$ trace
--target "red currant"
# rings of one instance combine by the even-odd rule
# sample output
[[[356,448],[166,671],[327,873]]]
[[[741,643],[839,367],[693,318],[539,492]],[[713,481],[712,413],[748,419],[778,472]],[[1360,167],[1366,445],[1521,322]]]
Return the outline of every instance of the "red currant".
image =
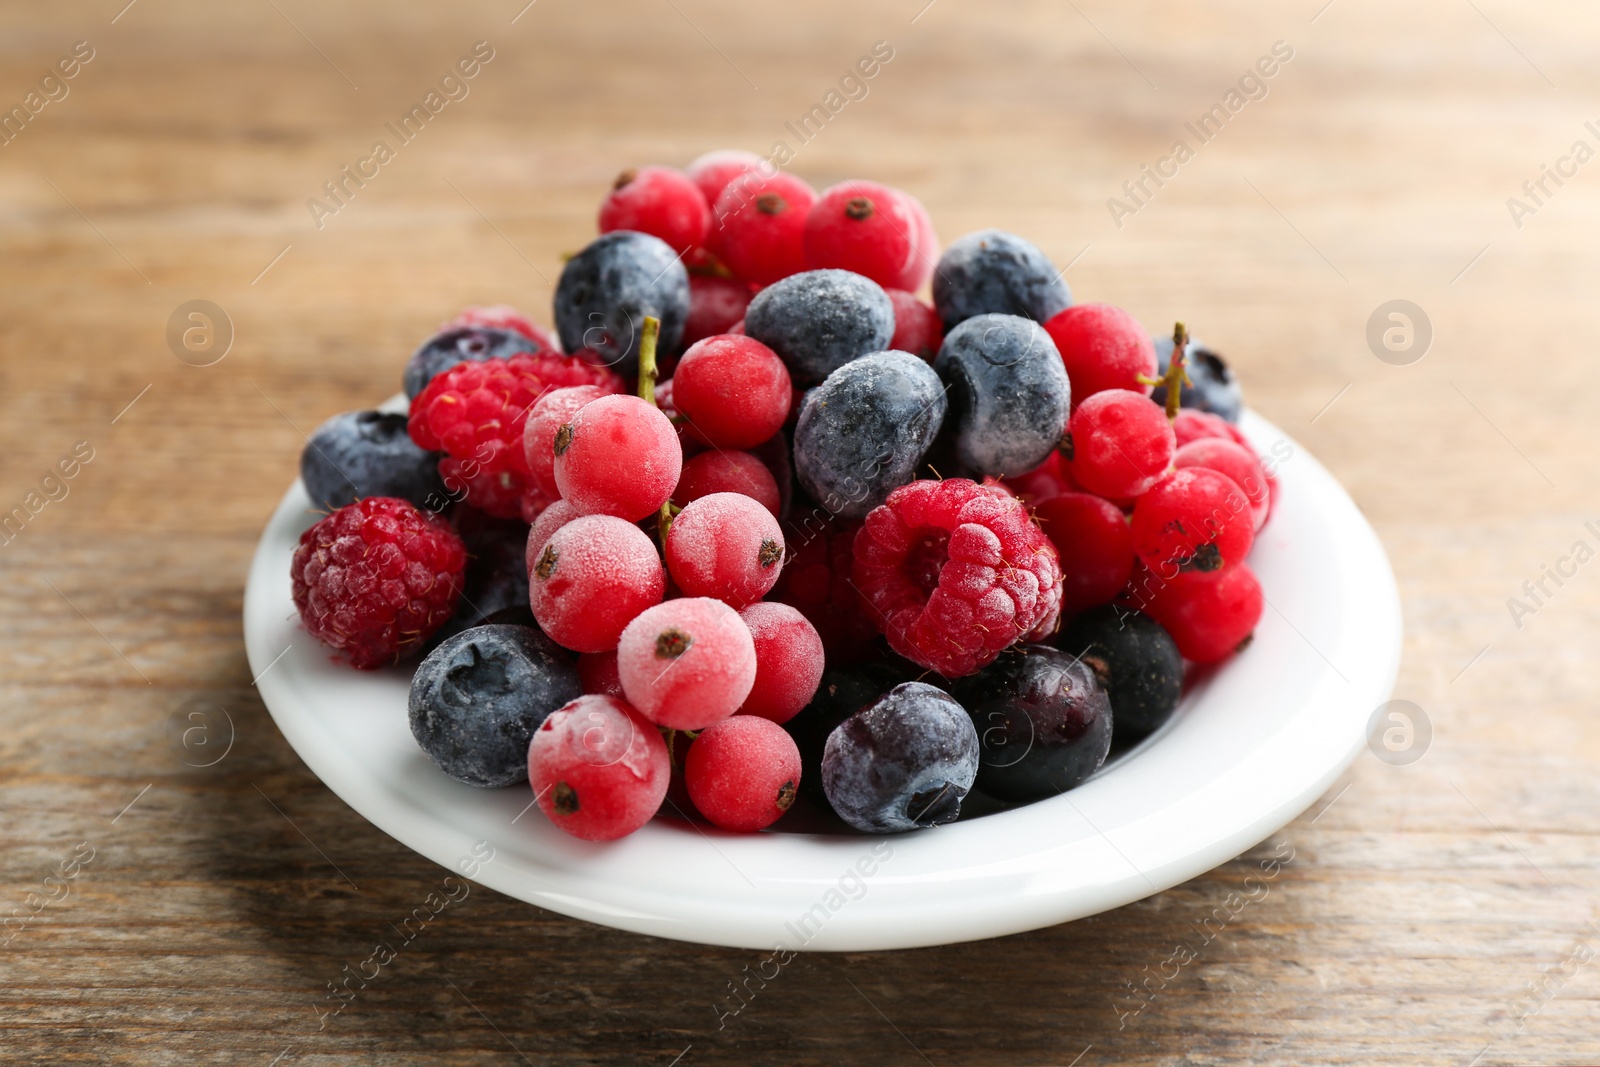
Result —
[[[1054,495],[1036,507],[1035,517],[1058,551],[1062,562],[1063,584],[1062,609],[1063,616],[1112,601],[1131,579],[1136,559],[1129,520],[1114,504],[1091,494],[1069,491]]]
[[[1233,441],[1216,438],[1202,438],[1180,447],[1174,455],[1174,466],[1178,469],[1193,467],[1207,468],[1227,476],[1243,491],[1250,502],[1254,528],[1258,531],[1266,522],[1271,496],[1266,474],[1254,453]]]
[[[1233,481],[1223,474],[1199,466],[1171,472],[1137,500],[1133,513],[1132,528],[1135,549],[1142,560],[1164,581],[1186,572],[1218,572],[1242,562],[1253,542],[1254,522],[1248,499]]]
[[[1121,499],[1136,497],[1147,490],[1169,469],[1175,449],[1174,432],[1162,409],[1141,393],[1113,388],[1095,394],[1078,406],[1070,418],[1069,468],[1074,479],[1086,490],[1108,498]]]
[[[685,762],[685,776],[688,792],[695,807],[715,825],[730,831],[755,832],[775,823],[794,803],[800,778],[801,764],[797,743],[780,726],[761,718],[742,716],[714,723],[699,734],[690,747]]]
[[[584,694],[601,695],[625,699],[618,670],[616,651],[580,654],[577,658],[577,667]]]
[[[673,378],[672,401],[692,435],[718,448],[749,449],[769,439],[781,429],[789,413],[792,394],[790,375],[782,360],[772,349],[753,338],[723,334],[696,342],[683,354]]]
[[[686,346],[707,337],[727,333],[729,328],[742,320],[751,297],[750,285],[737,279],[706,275],[691,274],[689,280],[690,302],[681,343]]]
[[[1068,373],[1075,407],[1099,392],[1113,389],[1133,391],[1149,397],[1154,387],[1141,381],[1141,376],[1153,378],[1158,372],[1158,361],[1153,341],[1142,325],[1126,310],[1107,304],[1088,303],[1073,306],[1059,312],[1044,325],[1056,346]]]
[[[661,602],[665,589],[665,577],[659,556],[649,536],[632,523],[607,515],[590,515],[571,520],[555,531],[533,557],[529,576],[530,607],[541,628],[556,642],[577,652],[599,652],[614,649],[625,626],[642,611]]]
[[[900,191],[870,181],[845,181],[823,192],[806,217],[804,242],[807,266],[813,269],[838,268],[861,274],[885,287],[914,289],[923,268],[918,252],[919,219]]]
[[[814,627],[796,608],[784,603],[765,601],[752,604],[742,610],[739,615],[750,629],[755,647],[757,670],[752,690],[739,710],[739,714],[759,716],[777,723],[787,722],[811,701],[821,680],[825,657],[821,639]]]
[[[677,588],[690,597],[716,597],[737,608],[758,600],[772,588],[781,572],[784,552],[783,533],[771,513],[753,498],[735,493],[713,493],[690,503],[673,519],[666,543],[666,562]]]
[[[716,493],[739,493],[756,500],[776,518],[780,515],[781,498],[777,483],[772,473],[760,458],[748,452],[725,452],[714,450],[697,455],[685,461],[672,501],[681,509],[697,499]]]
[[[1258,580],[1246,563],[1219,573],[1184,573],[1164,582],[1152,575],[1149,584],[1155,586],[1141,608],[1169,631],[1184,658],[1200,663],[1218,662],[1247,645],[1263,612],[1264,598]]]
[[[711,223],[710,208],[697,185],[681,172],[666,167],[649,166],[623,171],[617,178],[612,190],[602,203],[599,215],[599,233],[623,230],[642,232],[659,238],[681,255],[704,242]]]
[[[708,205],[715,205],[721,193],[735,179],[750,173],[758,173],[769,166],[761,157],[748,151],[732,149],[721,149],[706,153],[698,157],[685,168],[685,172],[700,190]]]
[[[595,386],[575,386],[549,391],[535,403],[528,414],[523,441],[531,484],[548,497],[559,496],[559,490],[554,477],[554,444],[558,430],[581,408],[591,401],[607,395],[607,391]]]
[[[534,733],[528,757],[530,783],[540,808],[554,825],[577,838],[594,841],[614,840],[637,830],[648,822],[661,805],[671,773],[666,745],[658,730],[619,698],[586,694],[552,713]]]
[[[682,450],[670,420],[660,410],[636,396],[614,395],[591,401],[558,429],[554,442],[556,482],[563,498],[584,514],[603,513],[636,522],[657,511],[670,496],[681,472]]]
[[[895,330],[888,347],[893,350],[904,351],[918,356],[931,364],[937,355],[944,335],[941,317],[933,307],[917,298],[912,292],[893,288],[885,290],[893,306],[895,321]]]
[[[628,624],[617,647],[619,672],[623,688],[633,706],[650,721],[675,730],[699,730],[733,714],[748,696],[755,680],[756,658],[751,632],[733,609],[715,598],[688,597],[664,602],[642,612]]]
[[[804,237],[807,216],[815,200],[815,194],[807,183],[790,175],[780,173],[767,177],[752,175],[733,181],[722,192],[715,206],[717,245],[725,265],[740,279],[763,286],[806,269]]]

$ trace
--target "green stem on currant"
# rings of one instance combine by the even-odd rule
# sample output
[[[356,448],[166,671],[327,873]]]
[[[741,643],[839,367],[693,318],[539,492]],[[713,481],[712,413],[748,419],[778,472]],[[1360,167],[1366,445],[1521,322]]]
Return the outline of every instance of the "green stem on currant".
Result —
[[[637,389],[638,396],[653,407],[657,406],[655,388],[658,376],[657,351],[661,322],[659,318],[652,316],[645,316],[640,338],[638,384]],[[670,500],[663,503],[657,517],[657,533],[661,551],[665,551],[673,515]]]
[[[1141,384],[1166,387],[1165,412],[1169,420],[1175,420],[1180,408],[1182,386],[1193,384],[1186,371],[1186,350],[1189,338],[1184,322],[1175,322],[1173,333],[1173,349],[1167,370],[1157,378],[1140,374],[1137,379]]]

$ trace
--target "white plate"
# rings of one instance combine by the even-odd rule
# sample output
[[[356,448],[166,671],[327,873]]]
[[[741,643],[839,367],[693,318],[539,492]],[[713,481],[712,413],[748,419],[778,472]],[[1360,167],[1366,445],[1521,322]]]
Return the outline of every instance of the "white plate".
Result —
[[[1251,646],[1191,690],[1168,725],[1079,788],[1052,800],[919,833],[881,838],[811,834],[734,835],[660,819],[618,843],[592,844],[571,838],[547,823],[526,788],[483,790],[455,783],[437,770],[412,739],[406,714],[410,670],[360,672],[340,663],[299,625],[291,597],[289,563],[300,533],[315,519],[300,482],[290,489],[264,532],[251,568],[244,606],[246,649],[262,697],[283,734],[316,775],[365,818],[422,855],[509,896],[595,923],[668,938],[756,949],[876,950],[942,944],[1025,931],[1113,909],[1193,878],[1247,850],[1303,812],[1348,766],[1364,742],[1368,717],[1389,694],[1398,668],[1402,629],[1398,593],[1383,547],[1353,502],[1325,469],[1272,425],[1248,413],[1242,427],[1263,454],[1280,458],[1281,502],[1249,558],[1270,601]]]

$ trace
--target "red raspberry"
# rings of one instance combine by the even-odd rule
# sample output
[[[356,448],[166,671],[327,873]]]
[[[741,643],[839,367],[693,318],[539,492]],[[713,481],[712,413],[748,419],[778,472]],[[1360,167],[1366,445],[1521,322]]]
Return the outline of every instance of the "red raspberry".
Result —
[[[614,840],[641,828],[656,813],[668,788],[671,762],[661,733],[622,700],[609,696],[584,695],[551,713],[534,733],[528,756],[530,784],[540,807],[552,823],[573,836],[592,841]]]
[[[817,197],[809,185],[793,175],[779,173],[766,178],[756,174],[734,180],[724,189],[715,204],[718,249],[725,265],[740,278],[759,285],[770,284],[806,269],[805,238],[806,219]]]
[[[792,718],[811,701],[820,683],[825,663],[825,654],[821,639],[812,625],[798,609],[783,603],[764,601],[745,607],[739,614],[751,631],[756,653],[756,677],[751,691],[737,714],[758,716],[781,724]]]
[[[1146,330],[1130,313],[1113,305],[1089,303],[1066,308],[1043,324],[1055,344],[1069,377],[1074,407],[1095,394],[1112,389],[1133,391],[1149,397],[1154,387],[1140,381],[1140,376],[1155,377],[1159,368],[1153,341]]]
[[[683,173],[671,168],[648,166],[621,172],[600,208],[598,224],[599,233],[627,230],[645,233],[659,238],[682,255],[704,242],[711,223],[710,208],[698,187]]]
[[[582,513],[615,515],[633,523],[646,518],[670,498],[681,471],[683,452],[668,416],[636,395],[605,396],[584,406],[557,430],[554,471],[562,497]]]
[[[415,444],[427,450],[447,452],[439,466],[447,487],[454,493],[465,489],[467,502],[497,517],[522,517],[521,498],[529,487],[529,472],[523,440],[527,418],[536,401],[548,390],[590,384],[609,394],[621,391],[621,381],[615,374],[571,356],[540,354],[515,356],[510,359],[460,363],[435,376],[411,403],[408,430]]]
[[[1137,497],[1155,484],[1169,468],[1175,449],[1174,432],[1162,409],[1141,393],[1115,388],[1095,394],[1074,409],[1069,422],[1069,435],[1063,447],[1067,452],[1069,468],[1074,479],[1088,491],[1116,500]]]
[[[671,576],[681,592],[690,597],[715,597],[737,609],[758,600],[770,590],[780,576],[784,554],[783,536],[775,517],[753,498],[735,493],[715,493],[690,503],[671,523],[664,552]]]
[[[714,723],[699,734],[689,749],[685,762],[685,777],[688,793],[696,809],[715,825],[723,829],[740,832],[756,832],[772,824],[790,809],[796,797],[801,771],[801,758],[795,741],[779,725],[761,718],[745,716]]]
[[[776,518],[780,515],[781,497],[775,478],[761,459],[749,452],[707,451],[685,461],[672,501],[681,509],[694,501],[715,493],[739,493],[756,500]]]
[[[668,601],[645,610],[627,625],[617,646],[619,674],[630,703],[649,720],[661,726],[681,730],[699,730],[735,713],[751,692],[757,670],[752,634],[736,612],[723,602],[709,598],[687,597]]]
[[[854,581],[876,612],[893,651],[950,679],[972,674],[994,660],[1005,648],[1022,639],[1040,639],[1056,627],[1061,601],[1061,572],[1056,550],[1019,501],[1001,486],[954,478],[941,481],[915,481],[896,490],[866,518],[855,544]]]
[[[757,446],[779,432],[788,416],[792,397],[791,377],[782,360],[772,349],[750,337],[722,335],[698,341],[685,352],[673,376],[671,398],[690,434],[718,448],[743,449]]]
[[[913,293],[899,289],[885,289],[893,307],[896,328],[888,347],[892,350],[904,351],[918,356],[931,364],[935,359],[942,344],[944,335],[942,320],[936,309],[917,298]]]
[[[691,275],[689,279],[690,303],[680,344],[687,346],[707,337],[726,333],[731,326],[742,321],[752,295],[748,284],[737,279],[706,275]]]
[[[902,193],[874,182],[852,180],[833,186],[822,194],[806,216],[804,243],[807,266],[812,269],[839,268],[861,274],[887,288],[915,289],[926,271],[919,254],[919,238],[922,224]]]
[[[1067,491],[1054,495],[1036,506],[1035,517],[1056,548],[1062,564],[1063,579],[1062,614],[1070,615],[1091,607],[1111,602],[1127,584],[1133,572],[1136,560],[1129,521],[1119,508],[1110,502],[1091,494]]]
[[[660,603],[665,591],[665,575],[653,542],[638,526],[612,516],[590,515],[571,520],[551,535],[533,559],[529,577],[531,610],[540,627],[556,642],[577,652],[599,652],[614,649],[626,624],[646,608]]]
[[[294,602],[307,629],[321,641],[344,652],[358,669],[373,669],[395,662],[418,649],[453,614],[462,588],[467,553],[461,540],[445,522],[398,498],[368,497],[323,517],[302,534],[291,565]]]
[[[1165,581],[1183,572],[1221,572],[1243,561],[1253,542],[1254,522],[1248,498],[1229,477],[1204,467],[1190,467],[1170,473],[1136,501],[1132,518],[1134,546],[1141,559]]]
[[[787,538],[792,555],[785,563],[778,582],[770,594],[772,599],[794,606],[811,622],[821,637],[829,664],[853,664],[875,656],[880,650],[877,639],[881,629],[872,622],[873,612],[853,582],[853,546],[860,523],[828,518],[825,522],[808,517],[790,524],[794,532]]]
[[[511,330],[541,345],[545,351],[558,354],[562,351],[559,340],[553,331],[536,324],[511,305],[500,304],[489,306],[469,306],[453,319],[440,325],[440,331],[467,326],[480,326]]]

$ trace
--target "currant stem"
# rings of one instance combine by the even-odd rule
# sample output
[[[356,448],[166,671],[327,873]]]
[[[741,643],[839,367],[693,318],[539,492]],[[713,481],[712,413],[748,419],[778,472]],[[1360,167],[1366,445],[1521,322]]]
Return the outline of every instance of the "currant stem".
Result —
[[[656,406],[655,386],[658,378],[657,349],[661,323],[659,317],[645,316],[640,339],[637,395],[652,406]],[[673,515],[670,500],[663,503],[657,517],[657,535],[661,548],[664,553]]]
[[[1175,420],[1181,406],[1181,387],[1193,384],[1186,371],[1186,352],[1189,336],[1183,321],[1175,322],[1173,334],[1173,351],[1167,370],[1157,377],[1138,375],[1140,384],[1166,387],[1165,412],[1169,420]]]

